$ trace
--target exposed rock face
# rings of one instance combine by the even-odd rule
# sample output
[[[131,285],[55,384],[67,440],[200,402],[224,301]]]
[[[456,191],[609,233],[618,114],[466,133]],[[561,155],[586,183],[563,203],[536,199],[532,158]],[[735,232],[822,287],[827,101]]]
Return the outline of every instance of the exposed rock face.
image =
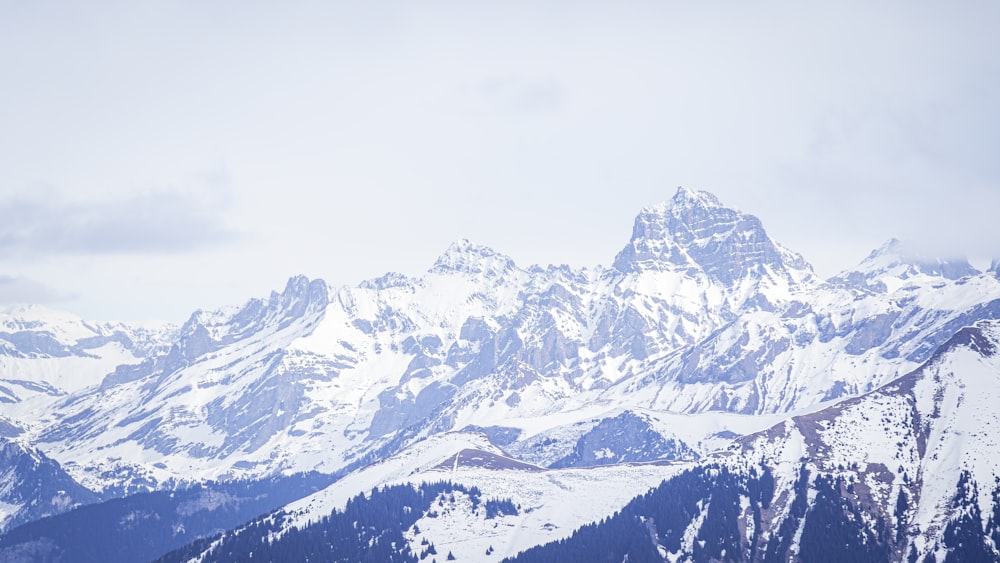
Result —
[[[648,270],[669,270],[705,273],[713,280],[727,287],[733,287],[746,278],[772,275],[792,279],[811,276],[811,268],[802,257],[781,247],[769,238],[758,218],[723,206],[715,196],[707,192],[680,188],[669,203],[643,209],[636,219],[630,243],[619,254],[613,263],[616,270],[627,273]]]
[[[615,417],[604,419],[592,429],[578,439],[576,446],[571,454],[550,465],[554,468],[606,465],[627,462],[643,462],[661,460],[690,460],[698,458],[698,454],[682,441],[673,437],[664,436],[650,425],[649,421],[633,413],[627,411]]]

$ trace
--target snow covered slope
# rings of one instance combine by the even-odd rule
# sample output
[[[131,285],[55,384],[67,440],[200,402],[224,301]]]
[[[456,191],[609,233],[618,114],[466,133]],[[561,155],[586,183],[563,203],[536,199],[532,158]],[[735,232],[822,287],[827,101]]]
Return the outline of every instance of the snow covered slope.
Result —
[[[38,396],[58,397],[99,384],[105,375],[121,364],[134,363],[156,352],[172,338],[173,328],[169,324],[147,323],[104,323],[87,322],[72,314],[35,305],[14,307],[0,313],[0,403],[13,404]]]
[[[775,467],[777,490],[791,491],[803,466],[812,474],[841,477],[854,484],[859,502],[871,513],[867,525],[878,536],[877,521],[902,530],[907,542],[895,548],[907,556],[911,550],[921,558],[934,551],[938,560],[944,559],[950,539],[945,533],[950,524],[970,514],[976,514],[975,526],[981,531],[997,525],[994,515],[1000,508],[1000,360],[1000,321],[982,321],[958,331],[919,369],[869,394],[807,416],[795,417],[761,435],[746,438],[735,450],[745,461]]]
[[[317,368],[310,359],[286,350],[295,340],[310,332],[325,312],[326,284],[294,277],[282,294],[275,293],[267,300],[254,300],[238,310],[194,313],[169,351],[137,365],[123,365],[105,378],[100,386],[54,404],[57,421],[38,435],[36,440],[88,485],[99,490],[111,486],[123,492],[152,487],[166,478],[190,481],[276,473],[290,455],[303,455],[296,443],[288,441],[288,427],[305,392],[298,380],[308,379],[327,362],[325,358]],[[254,472],[261,458],[280,462]]]
[[[264,521],[279,524],[269,541],[273,541],[292,531],[318,522],[335,510],[343,510],[349,499],[376,488],[388,485],[433,483],[445,481],[478,489],[483,499],[500,499],[510,502],[514,510],[493,513],[468,495],[458,492],[438,498],[430,512],[421,516],[403,535],[413,553],[419,553],[424,545],[434,544],[441,557],[449,552],[462,561],[497,561],[532,546],[566,537],[579,526],[599,520],[679,471],[678,464],[628,464],[576,469],[545,469],[512,459],[481,435],[465,433],[445,433],[424,440],[391,457],[355,472],[327,488],[293,503],[266,517]],[[230,548],[218,549],[234,536],[245,533],[237,529],[205,547],[205,553],[217,550],[226,553]],[[259,523],[251,523],[246,530],[258,529]]]

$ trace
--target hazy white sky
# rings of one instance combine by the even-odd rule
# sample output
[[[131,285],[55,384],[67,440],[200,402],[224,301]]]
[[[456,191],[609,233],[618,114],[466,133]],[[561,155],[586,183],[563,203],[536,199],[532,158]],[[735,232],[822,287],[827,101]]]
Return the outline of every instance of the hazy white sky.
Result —
[[[234,304],[279,288],[298,272],[341,285],[395,271],[418,275],[455,239],[467,237],[507,253],[519,263],[609,264],[629,237],[633,217],[643,206],[668,199],[679,185],[713,191],[723,202],[760,216],[772,237],[806,256],[824,277],[851,266],[890,236],[906,238],[935,254],[1000,257],[1000,33],[1000,3],[990,2],[643,2],[530,1],[480,2],[0,2],[0,303],[35,301],[97,319],[185,318],[195,309]]]

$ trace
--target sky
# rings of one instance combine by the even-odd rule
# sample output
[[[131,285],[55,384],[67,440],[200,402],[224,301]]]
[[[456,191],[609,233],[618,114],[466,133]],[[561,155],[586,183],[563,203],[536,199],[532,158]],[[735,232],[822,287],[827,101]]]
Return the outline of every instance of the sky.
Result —
[[[0,0],[0,305],[35,302],[93,319],[184,321],[193,311],[237,304],[282,288],[293,274],[323,278],[334,286],[349,285],[393,271],[419,276],[452,241],[465,237],[510,255],[519,264],[609,265],[628,239],[640,208],[670,199],[678,185],[714,192],[724,203],[760,217],[772,238],[805,256],[823,277],[851,267],[890,237],[903,238],[932,256],[968,256],[979,266],[1000,254],[1000,4],[992,1],[775,2],[709,1],[304,2],[290,1],[25,2]]]

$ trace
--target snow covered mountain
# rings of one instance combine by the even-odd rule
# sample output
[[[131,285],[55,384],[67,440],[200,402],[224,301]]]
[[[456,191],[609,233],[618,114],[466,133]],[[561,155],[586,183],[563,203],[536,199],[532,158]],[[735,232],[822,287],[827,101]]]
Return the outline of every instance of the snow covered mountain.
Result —
[[[97,495],[81,486],[62,470],[57,463],[38,451],[15,440],[0,437],[0,533],[19,524],[65,511],[75,506],[100,501]]]
[[[447,553],[457,561],[659,561],[994,561],[1000,558],[1000,370],[1000,321],[983,321],[960,330],[916,370],[876,390],[742,438],[728,449],[697,462],[617,465],[551,470],[512,459],[483,436],[449,433],[431,437],[260,520],[169,557],[165,561],[240,561],[253,549],[268,562],[281,560],[305,544],[318,545],[332,558],[354,549],[363,554],[385,537],[394,539],[383,560],[416,561]],[[362,534],[354,545],[318,539],[318,531],[342,514],[359,523],[389,511],[409,514],[399,528],[371,538]],[[436,491],[434,483],[452,483],[420,506],[407,502],[411,512],[374,489],[410,484],[418,491]],[[486,499],[504,499],[506,512],[491,511]]]
[[[806,260],[770,239],[757,217],[727,207],[711,194],[680,188],[670,201],[641,210],[630,239],[608,268],[521,267],[502,253],[465,240],[453,244],[419,277],[391,274],[350,287],[333,288],[320,280],[292,277],[283,291],[227,309],[195,312],[181,328],[86,322],[66,314],[31,306],[0,315],[0,434],[46,457],[89,490],[112,496],[209,480],[254,479],[303,471],[345,474],[336,503],[321,504],[327,512],[366,487],[415,479],[430,482],[455,457],[448,477],[470,485],[495,481],[509,484],[481,487],[486,495],[506,496],[513,484],[539,480],[534,514],[545,514],[556,535],[521,525],[519,535],[533,540],[485,546],[499,557],[566,535],[680,470],[670,465],[633,465],[642,462],[717,463],[711,453],[735,443],[758,467],[773,470],[780,491],[798,487],[801,467],[773,452],[793,451],[795,432],[807,437],[827,435],[803,421],[826,420],[822,429],[837,427],[831,414],[883,395],[887,383],[950,354],[935,351],[974,323],[1000,318],[1000,281],[995,268],[981,273],[964,261],[921,257],[893,239],[854,268],[825,281],[817,278]],[[954,511],[946,508],[960,475],[934,469],[947,483],[921,493],[920,534],[906,541],[921,555],[937,549]],[[562,514],[564,499],[546,483],[590,482],[595,474],[620,488],[593,513]],[[424,464],[402,466],[398,475],[373,478],[369,464],[410,457],[450,436],[474,441]],[[894,484],[902,467],[908,481],[926,486],[930,459],[912,454],[909,464],[887,464]],[[460,450],[517,468],[501,477],[491,467],[464,467]],[[993,493],[987,469],[967,473],[981,499]],[[20,515],[35,498],[12,489],[6,512]],[[933,417],[923,412],[897,422],[916,437]],[[946,450],[978,455],[991,445],[972,441]],[[822,464],[829,447],[804,444],[811,463]],[[869,451],[853,437],[844,447],[856,457],[835,465],[861,464],[852,449]],[[809,471],[810,486],[833,469],[815,464]],[[969,436],[976,421],[956,419],[955,431]],[[942,396],[966,383],[957,380],[940,388]],[[565,485],[564,491],[581,491],[589,485]],[[895,499],[871,497],[882,508]],[[728,466],[746,478],[747,467]],[[642,487],[619,487],[629,478]]]
[[[0,416],[92,490],[143,490],[162,482],[255,477],[294,471],[338,471],[382,458],[431,435],[466,429],[484,433],[510,453],[534,464],[567,466],[663,459],[694,459],[790,414],[812,411],[839,399],[867,392],[915,368],[959,328],[1000,313],[1000,281],[993,272],[980,273],[966,263],[921,259],[891,241],[853,270],[826,281],[816,278],[806,260],[770,239],[757,218],[726,207],[711,194],[680,188],[670,201],[640,211],[630,239],[609,268],[519,267],[507,256],[466,240],[453,244],[421,278],[391,274],[350,287],[333,288],[318,280],[293,277],[282,292],[229,309],[196,313],[178,331],[161,333],[98,366],[78,384],[0,409]]]
[[[850,271],[819,280],[805,259],[770,239],[757,217],[727,207],[708,193],[680,188],[670,201],[640,211],[631,238],[608,267],[522,266],[495,250],[464,240],[454,243],[419,278],[393,273],[346,288],[294,276],[283,290],[234,308],[195,312],[182,327],[86,322],[67,314],[29,306],[0,315],[0,437],[13,438],[9,459],[43,459],[82,491],[46,514],[67,508],[88,494],[111,496],[216,480],[255,479],[312,471],[343,476],[333,487],[290,506],[267,525],[278,535],[288,521],[311,527],[356,495],[377,486],[448,479],[465,487],[437,504],[450,523],[419,514],[404,539],[416,554],[429,533],[464,557],[487,550],[494,560],[548,541],[565,539],[581,526],[609,515],[664,479],[689,479],[734,493],[771,528],[778,535],[741,535],[740,554],[762,549],[778,558],[795,553],[791,539],[814,505],[793,500],[819,498],[855,507],[845,529],[873,536],[893,561],[904,551],[945,556],[956,520],[989,523],[995,486],[996,367],[993,358],[1000,308],[1000,265],[981,273],[965,261],[922,257],[892,239]],[[645,546],[659,557],[692,558],[710,499],[696,498],[682,535]],[[10,523],[49,501],[14,484],[1,500]],[[477,494],[512,499],[531,511],[491,516],[474,499]],[[768,474],[776,481],[774,499],[749,496],[748,487]],[[580,494],[593,494],[594,510],[567,509]],[[468,535],[494,538],[487,546],[444,531],[456,527]]]
[[[786,469],[801,463],[792,457],[806,458],[806,465],[812,472],[841,477],[858,484],[857,501],[885,523],[903,529],[908,540],[906,552],[915,551],[920,558],[933,551],[939,561],[944,558],[946,549],[955,547],[947,529],[969,524],[962,519],[975,517],[974,528],[982,532],[1000,526],[1000,416],[1000,321],[982,321],[958,331],[921,368],[867,395],[847,401],[813,415],[793,418],[768,436],[746,441],[743,453]],[[899,505],[899,513],[889,514],[887,508]],[[994,539],[992,557],[1000,556]],[[872,534],[879,532],[869,519]]]
[[[7,404],[19,403],[37,395],[56,397],[79,391],[100,382],[103,377],[120,365],[131,363],[157,353],[159,348],[172,338],[174,330],[169,324],[103,323],[87,322],[72,314],[36,305],[16,307],[0,312],[0,403]]]
[[[811,414],[792,418],[764,432],[743,438],[726,453],[668,480],[646,496],[636,499],[611,519],[595,527],[581,529],[568,541],[532,549],[514,561],[559,561],[587,547],[590,560],[618,560],[847,561],[1000,561],[1000,405],[1000,321],[983,321],[957,331],[922,367],[875,391]]]

